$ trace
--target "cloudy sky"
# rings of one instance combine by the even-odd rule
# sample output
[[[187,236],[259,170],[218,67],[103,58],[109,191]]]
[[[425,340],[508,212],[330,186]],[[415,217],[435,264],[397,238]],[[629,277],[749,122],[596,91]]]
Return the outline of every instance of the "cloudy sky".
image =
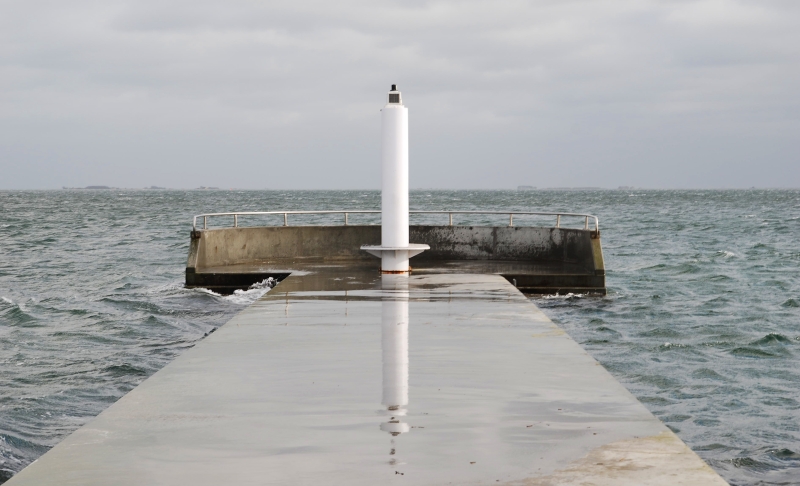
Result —
[[[656,188],[800,187],[800,0],[637,0],[427,1],[339,0],[335,1],[11,0],[0,2],[0,189],[97,185],[298,189],[379,188],[380,112],[390,83],[398,83],[410,112],[412,188],[513,188],[521,184],[541,187],[626,185]]]

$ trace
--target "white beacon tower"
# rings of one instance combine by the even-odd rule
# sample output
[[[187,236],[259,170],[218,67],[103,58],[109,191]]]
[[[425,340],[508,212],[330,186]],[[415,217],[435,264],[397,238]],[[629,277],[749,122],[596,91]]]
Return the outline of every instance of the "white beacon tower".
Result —
[[[393,84],[388,94],[388,102],[381,111],[382,115],[382,197],[381,246],[366,245],[361,248],[371,254],[381,258],[381,273],[409,273],[409,259],[427,249],[429,245],[409,244],[409,224],[408,167],[409,158],[408,145],[408,109],[402,104],[402,95]]]

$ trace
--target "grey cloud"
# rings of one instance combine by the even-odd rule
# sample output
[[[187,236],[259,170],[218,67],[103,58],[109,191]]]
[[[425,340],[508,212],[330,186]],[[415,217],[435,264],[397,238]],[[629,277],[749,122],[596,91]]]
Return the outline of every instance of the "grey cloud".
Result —
[[[0,7],[0,188],[79,186],[93,184],[138,187],[154,184],[176,187],[377,188],[379,113],[389,83],[399,83],[411,112],[412,187],[510,188],[525,183],[539,186],[634,185],[653,187],[800,186],[800,165],[797,160],[800,7],[794,1],[716,0],[686,1],[368,1],[311,2],[199,1],[24,2]]]

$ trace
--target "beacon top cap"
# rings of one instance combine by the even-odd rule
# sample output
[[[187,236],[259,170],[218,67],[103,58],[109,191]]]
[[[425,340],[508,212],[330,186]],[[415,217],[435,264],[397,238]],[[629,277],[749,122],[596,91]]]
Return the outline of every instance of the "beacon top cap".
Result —
[[[397,89],[397,85],[392,83],[391,89],[388,95],[388,104],[401,104],[402,106],[402,102],[401,93]]]

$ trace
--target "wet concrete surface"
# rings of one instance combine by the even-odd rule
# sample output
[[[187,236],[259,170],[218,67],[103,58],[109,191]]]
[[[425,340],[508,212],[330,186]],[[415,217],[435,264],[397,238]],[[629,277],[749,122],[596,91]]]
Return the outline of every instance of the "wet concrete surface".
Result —
[[[439,274],[481,274],[500,275],[524,292],[535,293],[564,293],[568,292],[602,294],[606,293],[604,275],[597,275],[580,265],[562,262],[505,261],[499,260],[422,260],[412,259],[414,275]],[[316,273],[325,268],[346,268],[350,271],[377,274],[379,267],[376,260],[336,259],[309,258],[307,259],[283,259],[207,267],[195,270],[191,276],[194,286],[201,286],[222,293],[230,293],[237,289],[245,289],[251,284],[269,277],[281,280],[290,275],[304,275],[310,272]]]
[[[726,484],[580,347],[504,278],[488,274],[416,273],[409,277],[378,275],[373,265],[353,266],[336,263],[297,270],[268,294],[146,381],[9,481],[8,485],[327,484],[513,484],[517,485],[572,484],[690,484],[705,485]]]

